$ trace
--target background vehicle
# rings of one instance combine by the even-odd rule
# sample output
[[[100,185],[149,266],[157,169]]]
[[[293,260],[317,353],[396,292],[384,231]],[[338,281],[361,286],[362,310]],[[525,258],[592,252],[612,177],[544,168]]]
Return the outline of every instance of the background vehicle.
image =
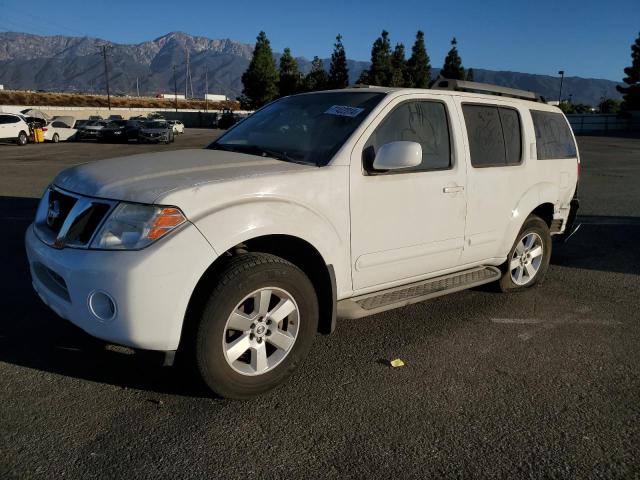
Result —
[[[529,288],[543,281],[551,257],[552,237],[570,231],[576,208],[579,155],[568,121],[558,108],[547,105],[528,92],[474,83],[442,80],[432,89],[355,88],[283,97],[256,112],[202,150],[157,153],[85,164],[60,174],[42,199],[34,226],[27,231],[26,243],[35,288],[52,308],[94,336],[133,347],[183,354],[205,384],[221,396],[246,399],[271,389],[288,377],[309,351],[316,332],[332,333],[337,318],[359,318],[491,282],[505,293]],[[87,219],[88,229],[65,230],[75,223],[76,215]]]
[[[98,138],[98,132],[102,129],[107,126],[109,122],[104,120],[90,120],[78,128],[76,135],[76,140],[85,140],[89,139],[94,140]]]
[[[138,133],[138,140],[142,143],[155,143],[162,142],[167,144],[174,141],[174,136],[173,129],[165,120],[151,120],[142,123]]]
[[[183,134],[184,132],[184,124],[179,120],[168,120],[167,123],[172,127],[174,135],[175,134]]]
[[[17,143],[17,145],[22,146],[28,144],[29,133],[30,129],[28,124],[26,118],[21,115],[0,112],[0,141],[9,141]]]
[[[57,143],[60,141],[74,140],[77,132],[77,128],[74,128],[76,123],[74,118],[70,116],[59,116],[53,118],[44,128],[43,126],[44,137],[46,141],[50,141]]]
[[[51,117],[45,113],[39,110],[35,109],[26,109],[21,111],[27,122],[32,128],[41,128],[51,121]]]
[[[102,129],[98,133],[98,141],[104,141],[127,142],[130,140],[138,138],[141,122],[134,120],[114,120],[109,123]]]

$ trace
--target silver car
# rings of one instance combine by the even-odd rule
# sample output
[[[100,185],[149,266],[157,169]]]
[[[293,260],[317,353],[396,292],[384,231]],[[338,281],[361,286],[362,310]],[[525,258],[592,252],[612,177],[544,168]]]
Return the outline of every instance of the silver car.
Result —
[[[174,134],[172,126],[163,120],[149,120],[151,121],[144,122],[141,127],[138,134],[138,141],[141,143],[157,143],[161,142],[167,144],[174,142]]]

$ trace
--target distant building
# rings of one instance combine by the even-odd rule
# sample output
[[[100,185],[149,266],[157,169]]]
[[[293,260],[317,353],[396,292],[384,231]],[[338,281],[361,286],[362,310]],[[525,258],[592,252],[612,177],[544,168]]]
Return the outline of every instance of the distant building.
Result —
[[[177,98],[179,100],[185,100],[185,95],[178,94],[176,95],[172,93],[171,94],[161,93],[156,95],[156,98],[158,98],[174,100]]]
[[[228,100],[227,96],[220,94],[205,94],[205,95],[204,99],[210,101],[226,101]]]
[[[4,90],[4,85],[0,84],[0,90]]]

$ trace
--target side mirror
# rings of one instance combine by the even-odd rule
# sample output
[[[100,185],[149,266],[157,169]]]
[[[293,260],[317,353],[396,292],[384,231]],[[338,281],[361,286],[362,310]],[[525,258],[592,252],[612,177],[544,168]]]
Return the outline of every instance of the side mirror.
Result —
[[[406,141],[396,141],[385,144],[381,146],[376,154],[373,164],[374,170],[389,170],[400,169],[418,166],[422,161],[422,148],[420,144],[416,142]]]

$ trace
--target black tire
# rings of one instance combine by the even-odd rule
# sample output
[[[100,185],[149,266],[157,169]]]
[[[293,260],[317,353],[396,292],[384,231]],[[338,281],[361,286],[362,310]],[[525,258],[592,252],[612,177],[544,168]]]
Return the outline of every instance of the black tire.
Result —
[[[503,274],[498,282],[501,292],[509,292],[520,291],[538,284],[542,283],[549,266],[552,248],[552,243],[549,228],[546,222],[539,217],[531,214],[525,221],[510,251],[506,261],[501,267]],[[538,267],[533,275],[529,275],[529,267],[535,266],[537,257],[533,258],[516,252],[518,247],[522,248],[525,244],[520,245],[524,238],[530,238],[534,240],[533,250],[538,244],[542,247],[542,252]],[[512,261],[523,266],[519,266],[512,270]],[[519,272],[523,272],[519,282],[517,281]]]
[[[196,372],[207,387],[221,397],[236,399],[248,399],[267,392],[283,382],[299,365],[310,350],[318,325],[318,305],[316,293],[310,280],[298,267],[277,256],[261,253],[246,253],[230,259],[220,272],[212,291],[206,300],[200,314],[196,313],[190,337],[187,341]],[[227,361],[224,345],[229,345],[229,331],[225,330],[230,316],[243,299],[259,289],[269,287],[285,291],[293,298],[298,310],[298,330],[293,343],[284,358],[261,374],[250,376],[239,372]],[[264,349],[269,344],[273,348],[268,337],[264,337]],[[246,332],[259,332],[255,324]]]
[[[21,130],[17,138],[16,142],[18,146],[23,146],[27,144],[28,142],[28,136],[26,132],[22,131]]]
[[[53,143],[58,143],[59,141],[59,135],[56,133],[55,133],[52,138]]]

